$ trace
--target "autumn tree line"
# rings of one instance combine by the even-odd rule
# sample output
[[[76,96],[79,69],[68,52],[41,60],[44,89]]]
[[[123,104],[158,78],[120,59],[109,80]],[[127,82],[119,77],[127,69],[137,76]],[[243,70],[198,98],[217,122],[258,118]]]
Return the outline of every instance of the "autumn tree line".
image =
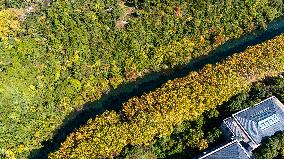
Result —
[[[232,1],[228,0],[206,1],[189,0],[139,1],[93,0],[54,0],[49,4],[41,0],[0,0],[0,124],[0,154],[12,158],[27,157],[32,150],[42,147],[41,143],[52,138],[53,133],[59,128],[65,118],[71,113],[82,109],[83,104],[98,100],[105,94],[123,84],[135,80],[153,72],[158,72],[175,68],[193,61],[199,57],[207,55],[213,50],[227,41],[233,39],[257,29],[265,28],[268,23],[282,15],[282,1],[258,0],[248,1],[242,0]],[[174,106],[171,100],[165,106],[153,107],[151,105],[159,105],[159,100],[164,101],[172,95],[181,102],[187,102],[186,96],[182,97],[180,91],[186,89],[187,85],[181,84],[181,90],[176,81],[173,86],[163,87],[158,90],[176,88],[169,94],[162,94],[150,93],[147,97],[131,99],[121,113],[109,112],[94,120],[102,123],[96,129],[103,132],[98,136],[104,136],[108,128],[117,125],[113,131],[118,131],[113,135],[123,134],[131,125],[132,133],[141,132],[135,134],[136,140],[129,140],[129,133],[124,134],[111,148],[103,144],[91,151],[101,155],[103,147],[107,148],[105,155],[117,155],[124,146],[131,142],[132,145],[146,143],[155,136],[164,136],[170,134],[174,126],[182,123],[185,115],[197,116],[203,112],[204,107],[199,107],[198,103],[202,104],[203,100],[191,101],[192,105],[191,110],[198,106],[194,111],[189,112]],[[234,74],[227,76],[227,70],[223,73],[210,73],[210,66],[204,68],[213,76],[224,77],[223,85],[228,81],[239,81],[239,76]],[[157,115],[155,109],[159,110],[161,119],[146,123],[148,116],[140,112],[146,112],[146,109]],[[189,80],[199,77],[198,73],[189,74]],[[172,116],[180,116],[175,123],[171,120]],[[121,122],[121,114],[125,115],[126,122]],[[149,102],[148,106],[141,105],[143,100]],[[169,123],[163,123],[164,117],[169,119]],[[159,130],[153,129],[153,125],[158,125]],[[141,129],[146,130],[143,134]],[[87,136],[81,135],[82,139]],[[201,88],[197,92],[206,88]],[[122,128],[117,130],[117,126]],[[196,98],[193,94],[192,99]]]
[[[212,150],[227,141],[222,134],[220,127],[223,120],[232,114],[249,107],[251,107],[265,99],[275,95],[280,101],[284,103],[284,79],[282,75],[276,77],[268,78],[262,81],[254,82],[250,88],[232,97],[226,102],[216,108],[206,111],[195,120],[189,121],[185,121],[181,124],[175,127],[171,135],[151,141],[149,145],[137,145],[133,146],[129,145],[125,147],[117,158],[157,158],[192,158],[203,154],[201,152]],[[278,132],[273,136],[263,140],[261,146],[253,152],[254,156],[258,159],[270,159],[284,157],[284,132]]]

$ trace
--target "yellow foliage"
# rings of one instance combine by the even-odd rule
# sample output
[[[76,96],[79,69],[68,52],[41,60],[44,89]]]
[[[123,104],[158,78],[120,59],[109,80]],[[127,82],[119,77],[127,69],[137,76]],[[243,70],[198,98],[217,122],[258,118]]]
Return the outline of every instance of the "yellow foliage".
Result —
[[[79,57],[79,52],[77,51],[75,51],[74,55],[72,57],[71,61],[75,63],[76,62],[79,60],[80,56]]]
[[[164,46],[161,46],[155,50],[154,62],[153,67],[157,67],[161,65],[164,61],[166,59],[170,60],[172,66],[175,66],[191,60],[195,58],[195,57],[191,56],[194,54],[192,54],[194,50],[195,44],[196,42],[187,38],[184,38],[177,41],[174,41],[168,45]],[[154,68],[157,69],[159,68]]]
[[[0,38],[5,39],[11,36],[15,37],[17,32],[20,28],[20,22],[18,18],[23,11],[19,9],[7,9],[5,10],[1,10],[0,13]]]
[[[7,158],[10,159],[16,159],[14,152],[11,150],[7,150],[6,153]]]
[[[202,150],[206,150],[204,149],[208,148],[208,144],[206,139],[200,139],[202,140],[198,143],[198,147],[200,151]]]

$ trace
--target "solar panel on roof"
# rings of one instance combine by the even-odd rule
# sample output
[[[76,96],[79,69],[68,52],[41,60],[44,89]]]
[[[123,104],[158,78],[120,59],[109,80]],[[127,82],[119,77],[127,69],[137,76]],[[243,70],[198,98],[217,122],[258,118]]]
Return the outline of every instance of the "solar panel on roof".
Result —
[[[280,131],[284,131],[284,106],[276,97],[272,97],[258,104],[253,107],[245,109],[234,114],[231,117],[224,119],[224,125],[228,135],[232,135],[235,140],[208,153],[199,158],[201,159],[243,159],[250,159],[252,150],[253,150],[259,146],[263,138],[263,137],[272,136],[275,132]],[[243,143],[249,144],[247,145],[241,145],[239,139]],[[242,139],[235,137],[245,137]]]
[[[279,114],[274,114],[270,116],[271,117],[265,118],[265,119],[258,122],[258,124],[261,130],[267,129],[268,128],[279,122],[280,122]]]
[[[284,130],[284,113],[282,105],[275,97],[274,97],[260,103],[253,107],[246,109],[235,114],[233,116],[240,125],[248,135],[249,136],[258,144],[261,143],[261,142],[263,138],[268,136],[272,136],[275,132]]]

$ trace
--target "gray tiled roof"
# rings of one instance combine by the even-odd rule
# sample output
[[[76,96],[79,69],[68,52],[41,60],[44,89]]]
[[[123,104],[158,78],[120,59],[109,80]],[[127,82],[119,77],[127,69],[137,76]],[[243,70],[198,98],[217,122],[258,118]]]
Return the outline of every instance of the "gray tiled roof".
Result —
[[[219,149],[214,150],[203,156],[198,159],[251,159],[246,151],[237,140],[235,140],[223,146],[218,148]]]
[[[223,123],[226,124],[226,127],[229,128],[230,132],[233,133],[231,137],[230,135],[231,139],[233,137],[238,138],[247,143],[251,141],[251,140],[248,136],[239,125],[232,117],[227,117],[229,118],[224,119]]]
[[[234,114],[231,117],[224,119],[222,127],[227,136],[234,140],[227,144],[207,153],[198,159],[250,159],[252,155],[250,151],[259,146],[261,142],[264,137],[268,137],[274,135],[278,131],[284,131],[284,106],[276,97],[272,97],[265,100],[258,104],[253,107],[245,109]],[[245,145],[246,149],[239,143],[241,142]]]
[[[246,109],[235,114],[233,116],[245,130],[252,139],[259,145],[261,141],[264,137],[268,136],[272,136],[275,132],[284,130],[284,116],[283,105],[279,102],[277,98],[273,97],[262,102],[255,106],[248,109]]]

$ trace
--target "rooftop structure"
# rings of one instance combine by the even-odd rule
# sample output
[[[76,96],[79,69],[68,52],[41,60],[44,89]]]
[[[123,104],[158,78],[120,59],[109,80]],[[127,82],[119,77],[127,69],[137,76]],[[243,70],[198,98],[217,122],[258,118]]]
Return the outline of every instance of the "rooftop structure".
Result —
[[[261,143],[264,138],[269,137],[275,134],[276,132],[284,130],[284,106],[277,98],[273,96],[259,103],[254,106],[240,111],[232,115],[231,117],[224,119],[221,128],[225,136],[230,142],[224,146],[222,146],[200,158],[203,159],[214,159],[222,155],[224,156],[218,158],[224,158],[225,154],[237,156],[238,155],[241,157],[235,157],[231,156],[231,158],[243,158],[244,154],[249,154],[246,156],[251,156],[251,151],[258,147]],[[241,149],[237,148],[241,145]],[[241,152],[242,149],[245,152]],[[236,151],[235,153],[231,151]]]
[[[250,155],[238,141],[239,140],[233,140],[233,141],[226,144],[212,151],[211,151],[203,156],[198,159],[201,159],[236,159],[250,159]]]
[[[248,108],[240,111],[232,115],[232,117],[225,119],[222,125],[223,132],[226,134],[230,134],[230,138],[235,138],[239,140],[239,142],[243,142],[248,144],[252,150],[259,146],[263,138],[271,136],[278,131],[284,131],[284,106],[277,98],[273,96],[257,104],[253,107]]]

